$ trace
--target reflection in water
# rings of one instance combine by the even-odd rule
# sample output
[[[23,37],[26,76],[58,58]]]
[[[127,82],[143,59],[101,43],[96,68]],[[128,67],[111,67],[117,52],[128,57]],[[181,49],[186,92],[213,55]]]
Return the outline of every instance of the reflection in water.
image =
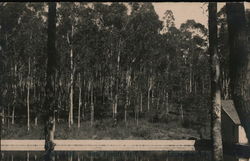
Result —
[[[73,161],[73,157],[71,152],[71,154],[68,158],[70,159],[67,161]]]
[[[85,152],[81,151],[81,152],[72,151],[72,152],[68,151],[68,152],[57,151],[45,156],[43,152],[1,152],[1,161],[111,161],[166,161],[211,161],[211,156],[210,152],[206,151],[198,152],[176,152],[171,151],[167,152],[162,151],[160,152]],[[229,161],[250,161],[249,159],[240,159],[236,157],[226,155],[224,160]]]
[[[29,158],[29,154],[31,153],[27,152],[27,161],[31,160]]]
[[[226,160],[231,161],[250,161],[250,158],[241,158],[234,156],[225,155],[224,158],[225,161],[228,161]]]
[[[80,156],[78,152],[77,155],[77,161],[80,161]]]
[[[48,152],[42,157],[41,161],[55,161],[55,152]]]
[[[1,161],[111,161],[165,161],[210,161],[210,153],[208,152],[61,152],[57,151],[48,155],[44,154],[44,152],[1,152]]]

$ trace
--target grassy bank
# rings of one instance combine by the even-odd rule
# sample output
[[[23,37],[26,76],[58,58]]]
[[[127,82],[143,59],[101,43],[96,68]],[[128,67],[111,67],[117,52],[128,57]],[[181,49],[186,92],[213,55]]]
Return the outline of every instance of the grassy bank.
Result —
[[[199,139],[200,135],[198,131],[194,127],[190,128],[185,128],[180,122],[158,123],[151,123],[145,120],[139,120],[138,125],[133,121],[129,121],[126,126],[124,122],[118,122],[117,126],[113,127],[112,124],[112,120],[106,120],[102,121],[96,121],[93,127],[90,126],[90,122],[86,121],[81,123],[81,127],[79,129],[75,123],[71,128],[68,128],[67,123],[56,124],[56,129],[55,138],[58,139],[192,139],[196,138]],[[27,127],[23,125],[16,124],[11,126],[10,124],[8,128],[7,125],[2,126],[1,135],[3,139],[43,139],[43,126],[41,125],[36,126],[32,125],[30,131],[27,131]],[[208,132],[203,132],[204,138],[208,138]]]

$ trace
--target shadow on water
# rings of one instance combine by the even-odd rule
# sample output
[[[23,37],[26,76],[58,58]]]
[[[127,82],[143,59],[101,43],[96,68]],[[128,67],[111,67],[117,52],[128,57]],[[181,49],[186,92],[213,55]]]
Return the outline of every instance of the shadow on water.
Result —
[[[55,152],[53,151],[54,152],[49,152],[45,153],[41,160],[48,161],[55,161]]]
[[[190,151],[186,152],[180,151],[135,151],[131,152],[125,151],[95,151],[97,152],[91,151],[56,151],[49,153],[45,154],[41,151],[23,152],[5,151],[7,152],[1,152],[1,161],[211,161],[211,155],[210,151]],[[224,161],[249,161],[249,157],[236,156],[235,153],[230,153],[233,151],[227,151],[224,156]]]
[[[117,151],[113,152],[109,151],[98,151],[94,152],[80,151],[66,151],[68,152],[60,151],[56,151],[52,153],[44,155],[44,152],[36,151],[38,152],[12,152],[1,152],[1,160],[4,161],[211,161],[210,153],[205,151],[201,152],[184,152],[178,151],[158,151],[152,152],[141,151],[127,152]]]
[[[223,146],[224,154],[224,160],[227,161],[250,161],[250,146],[238,145],[225,144],[224,142]],[[197,140],[195,143],[195,150],[198,151],[210,151],[208,150],[212,149],[212,145],[210,140]]]
[[[223,146],[224,150],[224,157],[225,159],[223,160],[236,161],[249,161],[250,159],[250,148],[249,146],[235,145],[228,145],[224,146],[226,145]]]

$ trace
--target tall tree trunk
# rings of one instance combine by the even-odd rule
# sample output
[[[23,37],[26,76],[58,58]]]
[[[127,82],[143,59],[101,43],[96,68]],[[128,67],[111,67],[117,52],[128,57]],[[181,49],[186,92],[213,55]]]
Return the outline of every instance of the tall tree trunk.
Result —
[[[211,112],[211,138],[213,147],[212,152],[212,156],[214,161],[222,161],[223,159],[222,139],[221,132],[221,102],[220,79],[220,71],[219,60],[217,44],[217,3],[214,2],[210,2],[208,7],[209,13],[209,50],[210,54],[211,72],[211,97],[212,101]]]
[[[33,93],[34,91],[33,96],[33,100],[34,98],[36,102],[39,102],[40,101],[38,95],[37,94],[38,92],[36,90],[36,85],[35,81],[36,81],[35,77],[33,77]],[[35,114],[35,120],[34,118],[35,126],[37,126],[37,114]],[[39,107],[35,107],[35,108],[37,112],[37,108]]]
[[[26,99],[27,107],[27,129],[29,132],[30,128],[30,86],[31,82],[30,69],[30,58],[29,56],[28,63],[28,72],[27,87],[27,101]]]
[[[87,107],[87,100],[84,100],[84,106],[82,112],[82,117],[84,120],[85,116],[85,110]]]
[[[34,121],[35,122],[35,126],[39,125],[38,124],[38,118],[36,114]]]
[[[128,100],[128,94],[126,90],[126,97],[124,111],[124,117],[125,125],[127,122],[127,114]]]
[[[193,92],[192,91],[192,65],[190,63],[189,72],[189,93]]]
[[[80,72],[78,76],[79,78],[78,77],[79,81],[78,83],[80,84],[78,84],[79,88],[79,97],[78,112],[78,128],[80,128],[81,113],[82,100],[81,97],[82,97],[81,90],[82,89],[81,86],[81,75]]]
[[[69,109],[70,113],[70,121],[69,119],[71,126],[73,123],[73,100],[74,90],[73,86],[74,82],[74,71],[73,56],[73,46],[72,41],[74,34],[74,27],[72,24],[71,29],[71,43],[69,40],[68,42],[70,45],[70,71],[71,69],[70,78],[70,111]]]
[[[116,75],[116,85],[115,96],[114,111],[114,125],[118,124],[117,123],[117,114],[118,108],[117,110],[118,106],[118,102],[119,88],[119,80],[120,64],[120,60],[121,48],[120,50],[121,45],[121,41],[119,38],[118,51],[117,60]]]
[[[83,121],[85,118],[85,111],[87,104],[86,91],[84,92],[83,90],[83,95],[82,93],[84,100],[83,98],[84,102],[84,106],[82,108],[82,112],[81,113]],[[86,85],[86,82],[84,78],[83,83],[83,87],[81,88],[85,89]],[[83,104],[83,103],[82,102],[82,104]]]
[[[57,64],[56,49],[56,2],[49,2],[48,5],[49,6],[48,13],[48,27],[47,34],[48,32],[47,51],[47,69],[46,73],[47,73],[45,90],[46,94],[44,105],[44,109],[45,113],[44,115],[44,119],[45,145],[45,150],[46,152],[50,152],[54,150],[54,145],[55,147],[54,140],[54,134],[55,130],[54,121],[54,109],[56,97],[55,96],[55,91],[54,86],[56,82],[55,81],[55,75],[57,70],[56,67]]]
[[[151,88],[151,103],[154,107],[155,96],[154,93],[155,95],[154,91],[154,87],[152,90]]]
[[[245,13],[244,2],[238,3],[226,3],[226,7],[227,17],[229,36],[230,56],[230,76],[232,92],[232,97],[241,122],[246,132],[248,140],[250,140],[250,82],[250,55],[248,50],[247,52],[247,43],[249,43],[247,40],[247,33]]]
[[[9,118],[10,112],[9,105],[7,105],[7,126],[9,129],[10,123],[10,119]]]
[[[150,95],[152,88],[153,82],[152,84],[153,81],[151,77],[149,77],[149,83],[148,81],[149,86],[147,95],[148,99],[147,102],[148,100],[147,104],[148,112],[150,109]]]
[[[91,96],[91,127],[93,127],[94,123],[94,99],[93,86],[93,82],[90,82],[90,88],[91,92],[90,90],[91,94],[90,98]]]
[[[140,111],[142,114],[143,110],[143,101],[142,88],[140,91]]]
[[[116,90],[114,104],[114,125],[118,124],[117,123],[117,113],[118,99],[118,90],[117,92],[118,87],[118,83],[116,83]]]
[[[112,110],[112,117],[114,120],[114,102],[113,89],[113,83],[114,85],[113,81],[113,77],[111,73],[110,84],[110,95]]]
[[[125,111],[124,115],[125,123],[127,123],[127,110],[129,103],[129,90],[131,83],[131,72],[129,68],[126,73],[126,96],[125,107]]]
[[[166,96],[166,113],[168,116],[169,112],[169,93],[167,91]]]
[[[14,72],[14,81],[15,79],[14,86],[14,100],[12,112],[12,124],[16,123],[15,122],[15,109],[16,105],[17,93],[17,66],[15,63]]]
[[[150,109],[150,93],[151,89],[149,88],[148,87],[147,96],[147,106],[148,112]]]

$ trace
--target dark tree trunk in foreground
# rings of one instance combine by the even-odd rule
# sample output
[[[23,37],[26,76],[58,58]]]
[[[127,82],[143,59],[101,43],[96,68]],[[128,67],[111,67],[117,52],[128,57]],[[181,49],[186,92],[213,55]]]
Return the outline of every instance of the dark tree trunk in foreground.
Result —
[[[45,115],[44,119],[45,125],[45,150],[48,151],[53,151],[54,147],[55,144],[53,143],[54,139],[55,126],[54,117],[55,99],[55,86],[56,62],[56,49],[55,45],[56,35],[56,3],[51,2],[49,3],[48,20],[48,29],[47,54],[48,54],[47,67],[46,87],[45,88],[46,92],[46,96],[44,106]]]
[[[229,35],[230,57],[230,75],[232,82],[231,86],[233,99],[242,124],[247,134],[248,141],[250,138],[250,58],[249,53],[247,50],[247,35],[245,12],[244,3],[226,3],[226,7],[228,26]]]
[[[211,96],[212,100],[211,113],[211,137],[213,149],[212,152],[213,161],[222,161],[223,159],[222,141],[221,132],[221,93],[219,84],[220,78],[220,71],[219,60],[217,44],[217,3],[210,2],[208,7],[209,9],[209,46],[211,69]]]

